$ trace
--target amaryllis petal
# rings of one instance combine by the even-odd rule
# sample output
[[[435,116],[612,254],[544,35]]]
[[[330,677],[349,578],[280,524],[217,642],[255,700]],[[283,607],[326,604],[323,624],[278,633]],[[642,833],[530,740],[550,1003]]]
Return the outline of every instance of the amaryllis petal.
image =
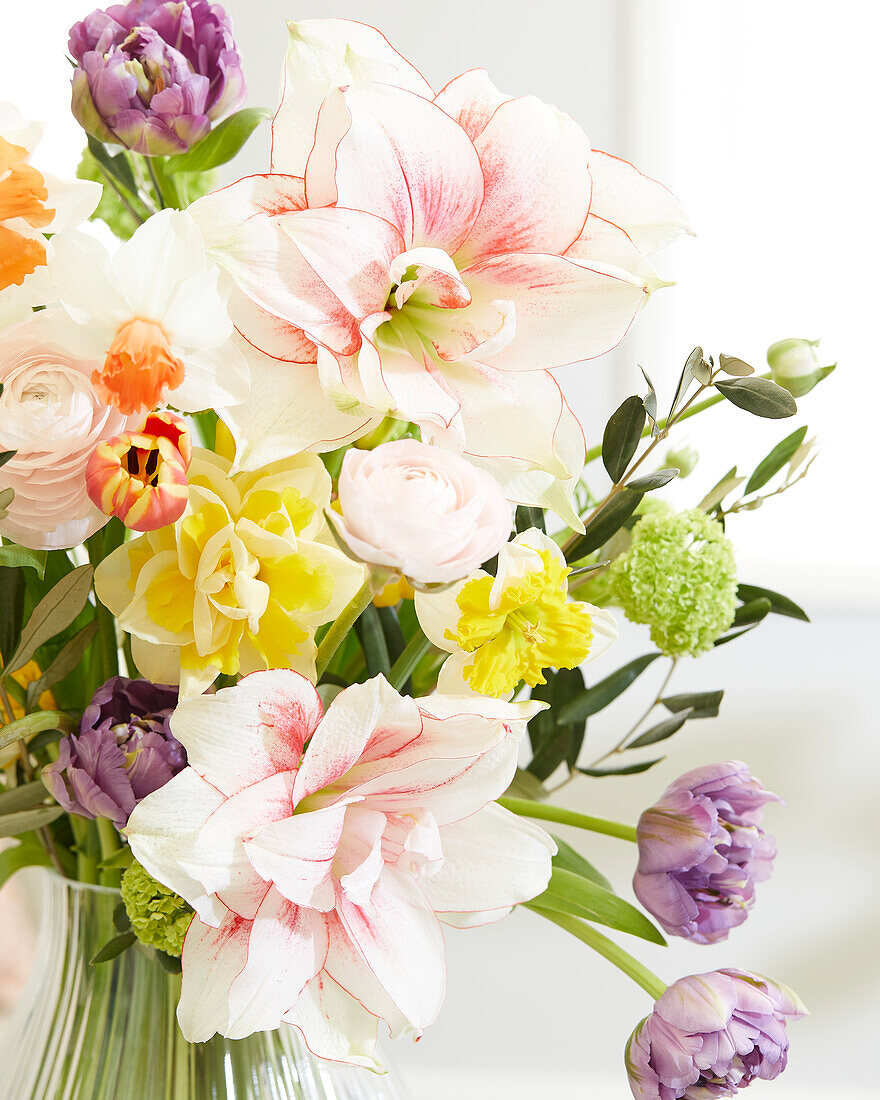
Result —
[[[456,121],[474,142],[478,139],[498,108],[512,98],[499,91],[492,82],[485,69],[471,69],[452,79],[436,96],[434,102]]]
[[[177,1017],[182,1033],[192,1042],[205,1042],[217,1033],[225,1034],[230,1028],[229,1005],[229,988],[246,964],[251,923],[226,910],[225,916],[217,928],[204,923],[196,916],[189,927],[184,943],[181,961],[184,971]]]
[[[316,19],[288,23],[290,39],[285,65],[280,105],[273,122],[272,139],[272,170],[304,175],[306,162],[314,141],[316,121],[321,104],[332,88],[370,81],[402,87],[430,99],[434,93],[422,75],[395,50],[378,30],[358,22],[340,19]]]
[[[483,172],[485,195],[478,217],[458,257],[463,268],[478,259],[504,253],[563,253],[581,233],[590,207],[591,181],[589,170],[590,144],[582,129],[568,116],[530,95],[501,104],[475,141]]]
[[[407,247],[431,245],[453,255],[465,240],[474,223],[483,200],[483,179],[479,158],[471,140],[439,107],[411,92],[379,84],[363,84],[329,93],[320,111],[315,144],[306,169],[306,193],[310,205],[333,204],[371,212],[398,227]]]
[[[510,254],[478,262],[462,273],[473,295],[513,301],[516,311],[516,339],[492,359],[491,365],[502,370],[545,370],[596,357],[609,351],[622,339],[638,310],[646,300],[648,289],[640,279],[620,269],[598,265],[586,266],[559,256]]]
[[[259,875],[272,882],[277,890],[291,902],[327,912],[334,907],[334,891],[330,870],[342,833],[346,809],[344,805],[327,807],[308,814],[295,815],[261,828],[253,838],[244,842],[247,857]]]
[[[684,233],[693,234],[687,215],[679,201],[666,187],[642,173],[629,162],[600,150],[593,150],[590,161],[590,170],[593,181],[592,213],[624,229],[639,249],[647,255],[666,246]]]
[[[642,282],[650,292],[662,287],[672,285],[667,281],[662,279],[625,231],[613,223],[591,212],[580,236],[564,253],[566,257],[588,266],[594,262],[621,269],[628,272]]]
[[[310,1052],[319,1058],[344,1062],[374,1070],[382,1069],[375,1052],[379,1019],[331,977],[326,968],[308,983],[292,1008],[284,1015],[283,1020],[299,1029]]]

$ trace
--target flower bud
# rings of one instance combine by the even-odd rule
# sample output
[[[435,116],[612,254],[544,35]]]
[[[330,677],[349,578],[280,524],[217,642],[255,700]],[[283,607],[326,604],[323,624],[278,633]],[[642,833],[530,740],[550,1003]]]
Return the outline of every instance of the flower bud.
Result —
[[[139,531],[151,531],[175,522],[184,512],[188,496],[187,470],[192,456],[192,444],[190,434],[182,418],[170,412],[158,412],[148,415],[140,431],[127,432],[100,443],[89,458],[85,476],[89,498],[106,515],[118,516],[128,528]]]
[[[677,447],[671,449],[667,452],[662,464],[664,469],[678,469],[680,478],[686,478],[695,468],[699,459],[699,454],[695,447],[689,444],[682,444]]]
[[[743,763],[729,762],[699,768],[683,774],[668,787],[657,803],[642,813],[637,826],[639,861],[633,884],[636,896],[667,932],[705,945],[726,939],[731,929],[744,922],[753,903],[756,883],[770,876],[776,846],[762,828],[764,806],[779,797],[762,789]]]
[[[637,1026],[626,1047],[625,1060],[631,1090],[636,1100],[691,1100],[733,1096],[756,1080],[773,1080],[786,1068],[789,1045],[786,1022],[806,1015],[805,1006],[791,990],[758,975],[733,969],[722,970],[686,977],[674,982],[656,1002],[652,1014]]]
[[[775,343],[768,349],[767,358],[773,381],[791,392],[793,396],[798,397],[805,394],[834,369],[834,365],[822,366],[816,352],[819,342],[798,338],[789,338]]]

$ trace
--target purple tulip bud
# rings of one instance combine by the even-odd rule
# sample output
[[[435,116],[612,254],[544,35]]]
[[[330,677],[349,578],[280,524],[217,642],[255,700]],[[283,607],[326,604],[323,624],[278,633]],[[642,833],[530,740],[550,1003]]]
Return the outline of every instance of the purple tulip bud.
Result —
[[[774,840],[762,832],[763,806],[779,797],[762,789],[743,763],[729,762],[702,767],[686,773],[670,785],[657,803],[642,814],[637,827],[639,861],[633,884],[638,899],[668,932],[705,945],[727,938],[730,929],[744,922],[754,901],[755,884],[769,877],[775,852]]]
[[[64,810],[89,818],[106,817],[121,829],[140,800],[161,787],[186,766],[186,755],[182,745],[171,735],[169,719],[177,703],[178,689],[154,684],[147,681],[115,677],[105,683],[96,693],[83,715],[79,734],[65,738],[60,742],[58,759],[43,770],[44,783]]]
[[[170,155],[184,152],[208,133],[211,124],[242,104],[246,91],[241,62],[229,18],[221,6],[208,0],[132,0],[126,5],[114,5],[105,11],[97,10],[70,29],[69,49],[77,64],[72,83],[72,111],[87,133],[104,142],[119,144],[144,155]]]
[[[756,1080],[774,1080],[786,1067],[789,1044],[785,1020],[803,1017],[807,1010],[797,996],[786,988],[757,975],[731,968],[679,979],[656,1001],[653,1013],[637,1026],[626,1047],[625,1060],[632,1092],[636,1100],[706,1100],[734,1095]]]

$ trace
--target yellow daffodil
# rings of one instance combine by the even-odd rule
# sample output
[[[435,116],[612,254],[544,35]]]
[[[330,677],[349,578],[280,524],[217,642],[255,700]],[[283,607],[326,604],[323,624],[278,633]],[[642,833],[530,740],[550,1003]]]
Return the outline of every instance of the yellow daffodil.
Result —
[[[189,497],[186,511],[177,523],[149,532],[117,549],[98,567],[95,577],[97,594],[134,638],[134,657],[142,673],[157,682],[180,682],[182,695],[201,692],[221,673],[232,675],[273,668],[290,668],[315,679],[315,629],[338,615],[363,583],[363,568],[320,539],[325,532],[324,509],[329,505],[330,479],[317,456],[304,455],[270,464],[255,471],[231,474],[229,461],[206,451],[197,451],[189,471]]]
[[[617,626],[610,614],[590,604],[568,600],[567,579],[570,571],[558,546],[539,530],[532,529],[520,534],[500,551],[496,577],[480,569],[444,591],[415,594],[416,611],[422,628],[434,644],[454,655],[444,665],[443,680],[447,686],[461,678],[474,693],[499,697],[510,694],[522,680],[531,686],[545,683],[544,670],[551,668],[574,668],[600,655],[617,636]]]

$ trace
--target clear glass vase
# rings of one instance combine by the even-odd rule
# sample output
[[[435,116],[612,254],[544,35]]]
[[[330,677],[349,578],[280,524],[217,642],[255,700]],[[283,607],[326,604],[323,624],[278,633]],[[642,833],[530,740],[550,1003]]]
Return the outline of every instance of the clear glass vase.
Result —
[[[404,1100],[404,1094],[391,1076],[327,1062],[310,1055],[296,1029],[287,1027],[235,1042],[218,1036],[204,1044],[187,1044],[177,1027],[175,1015],[180,977],[166,972],[151,954],[136,945],[108,962],[92,966],[89,961],[115,934],[112,917],[120,895],[113,890],[79,884],[42,871],[42,923],[33,967],[19,1005],[3,1037],[4,1063],[0,1071],[0,1096],[6,1100]]]

